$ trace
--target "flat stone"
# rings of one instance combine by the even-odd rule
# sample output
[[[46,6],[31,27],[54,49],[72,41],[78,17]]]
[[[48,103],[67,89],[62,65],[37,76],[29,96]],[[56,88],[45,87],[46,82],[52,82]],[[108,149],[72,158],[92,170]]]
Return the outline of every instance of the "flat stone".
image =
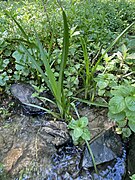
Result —
[[[22,156],[23,152],[22,148],[14,148],[12,149],[8,152],[6,157],[5,157],[3,161],[4,167],[6,171],[10,171],[20,157]]]
[[[32,104],[36,105],[41,106],[43,105],[42,101],[41,101],[37,98],[36,97],[32,97],[32,95],[35,91],[36,92],[34,88],[29,84],[19,83],[11,85],[10,89],[12,94],[18,101],[22,106],[25,113],[31,115],[37,115],[42,114],[46,111],[44,111],[38,108],[26,105],[27,104]]]
[[[102,164],[103,163],[108,162],[116,158],[122,154],[122,143],[119,136],[110,130],[108,131],[107,131],[90,144],[90,147],[93,153],[95,160],[96,165]],[[93,167],[93,162],[88,150],[86,146],[84,153],[82,164],[82,167],[87,168]]]

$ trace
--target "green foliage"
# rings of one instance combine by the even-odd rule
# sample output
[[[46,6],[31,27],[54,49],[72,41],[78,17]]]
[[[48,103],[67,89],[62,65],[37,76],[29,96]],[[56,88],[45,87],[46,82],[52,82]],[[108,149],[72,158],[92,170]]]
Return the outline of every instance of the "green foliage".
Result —
[[[134,173],[131,177],[130,175],[130,178],[131,180],[135,180],[135,175]]]
[[[133,78],[134,74],[134,65],[135,55],[133,51],[132,53],[132,48],[128,46],[128,47],[124,44],[118,49],[119,50],[111,55],[108,55],[108,53],[105,54],[103,58],[105,62],[97,66],[97,70],[101,72],[94,78],[94,82],[95,80],[98,91],[98,94],[99,96],[110,97],[112,96],[110,92],[111,89],[120,84],[125,84],[125,82],[134,82]],[[102,50],[102,55],[104,52],[104,50]]]
[[[98,95],[100,96],[104,96],[102,95],[106,96],[109,96],[110,94],[110,89],[117,85],[117,81],[118,81],[117,77],[112,74],[106,73],[105,74],[103,73],[101,74],[100,74],[95,78],[94,79],[97,83],[98,91]]]
[[[87,47],[86,47],[89,65],[89,70],[93,65],[92,59],[97,53],[102,45],[104,45],[104,48],[108,47],[111,41],[115,39],[118,35],[125,28],[134,21],[135,14],[134,16],[135,8],[133,0],[124,1],[126,0],[114,1],[110,1],[106,0],[102,1],[96,0],[88,1],[66,1],[62,2],[63,7],[65,8],[68,15],[71,42],[69,48],[69,60],[67,63],[66,72],[67,72],[66,76],[67,82],[64,81],[65,91],[70,95],[75,93],[79,83],[80,77],[79,78],[81,69],[85,71],[83,71],[80,78],[86,77],[84,81],[85,89],[85,98],[87,93],[88,97],[90,88],[91,90],[91,85],[89,85],[90,74],[85,75],[86,65],[84,70],[84,66],[86,64],[83,57],[84,52],[81,47],[79,39],[82,38],[84,41]],[[62,51],[61,52],[62,42],[62,18],[60,14],[60,8],[55,1],[49,1],[45,2],[45,6],[39,1],[11,1],[5,2],[1,1],[0,4],[0,41],[2,38],[3,44],[0,48],[2,51],[2,53],[0,49],[0,56],[2,56],[2,60],[10,58],[10,62],[8,67],[10,70],[10,72],[7,72],[8,79],[2,82],[3,86],[4,86],[13,81],[20,80],[22,81],[30,79],[26,77],[30,77],[37,83],[41,82],[41,80],[37,73],[28,69],[24,64],[25,63],[23,58],[20,60],[11,56],[4,55],[6,50],[11,52],[20,50],[19,46],[20,42],[25,42],[27,38],[23,39],[22,36],[27,34],[31,42],[35,40],[35,36],[34,34],[33,27],[35,28],[41,41],[43,45],[46,49],[49,55],[50,63],[57,67],[55,74],[58,78],[59,64],[60,58]],[[12,17],[18,21],[23,27],[24,31],[22,31],[18,28],[16,23],[11,21],[11,18],[7,17],[5,12],[10,11]],[[129,34],[133,36],[135,31],[134,30],[134,25],[129,30]],[[70,69],[70,65],[75,66],[79,66],[73,71]],[[68,75],[68,72],[73,72],[73,75]],[[127,36],[127,41],[128,41],[130,36]],[[11,67],[14,67],[11,73]],[[4,68],[3,72],[6,71]],[[35,51],[35,48],[32,49]],[[88,71],[88,65],[87,68]]]
[[[5,169],[4,171],[4,167],[2,163],[0,161],[0,179],[3,180],[9,180],[10,179],[8,175],[7,176]]]
[[[88,125],[88,121],[87,117],[81,117],[81,118],[77,120],[73,120],[69,123],[68,128],[72,129],[71,134],[72,138],[74,142],[74,144],[79,144],[77,143],[83,140],[85,140],[89,141],[90,139],[90,133],[87,127]]]
[[[24,64],[22,64],[23,62],[19,63],[21,65],[21,69],[23,69],[22,65],[25,65],[28,64],[30,68],[34,68],[33,67],[32,63],[39,74],[40,74],[42,79],[44,79],[45,82],[55,98],[55,99],[61,115],[61,117],[65,117],[68,113],[69,105],[68,100],[65,96],[63,86],[64,76],[64,72],[67,60],[69,44],[69,36],[67,20],[66,15],[63,9],[62,8],[64,26],[63,45],[61,63],[60,61],[59,76],[57,81],[51,67],[51,66],[49,63],[47,51],[45,50],[44,49],[41,43],[37,34],[36,32],[36,39],[35,48],[37,45],[37,47],[39,54],[40,61],[37,61],[37,59],[35,55],[35,52],[33,52],[33,49],[27,49],[22,43],[21,45],[21,49],[23,49],[24,53],[24,57],[26,57],[25,54],[26,54],[28,58],[24,58],[23,57]],[[8,15],[13,19],[18,26],[22,33],[29,43],[29,39],[22,27],[10,14],[6,14]],[[13,57],[17,58],[16,59],[16,61],[18,61],[22,60],[22,54],[21,54],[17,51],[13,53]],[[43,71],[41,66],[44,65],[45,73]],[[41,60],[41,64],[40,62]]]
[[[131,129],[134,133],[135,131],[135,116],[134,118],[135,110],[135,88],[133,85],[125,84],[127,85],[116,86],[114,90],[111,91],[111,94],[114,96],[110,99],[109,104],[109,112],[108,114],[109,118],[117,122],[118,126],[121,128],[122,128],[123,135],[128,136],[131,134]]]
[[[111,102],[113,107],[110,108],[114,117],[115,115],[119,120],[119,125],[124,123],[122,120],[132,116],[131,112],[134,112],[134,108],[133,103],[134,99],[130,97],[116,96],[110,93],[110,90],[113,89],[120,84],[124,85],[124,83],[134,83],[134,78],[133,80],[135,70],[134,59],[135,61],[134,30],[135,5],[132,0],[122,1],[124,0],[116,1],[104,0],[69,1],[67,0],[58,5],[55,1],[47,1],[43,4],[39,1],[16,1],[5,3],[1,2],[0,11],[0,65],[0,85],[4,87],[15,81],[28,81],[40,87],[47,85],[46,89],[51,91],[55,98],[54,104],[56,104],[62,117],[70,116],[70,111],[72,99],[81,101],[90,105],[97,105],[107,107],[106,103],[93,102],[96,96],[104,96],[108,100],[106,97],[112,97]],[[67,24],[67,19],[63,10],[63,18],[61,15],[61,10],[63,6],[68,16],[68,27]],[[127,125],[133,128],[133,124],[130,120]],[[124,110],[123,106],[124,102],[127,110],[125,115]],[[122,102],[119,109],[116,112],[119,102]],[[64,19],[64,40],[63,37],[63,22]],[[52,114],[55,113],[45,109]],[[44,101],[49,101],[48,99],[44,99]],[[116,98],[118,103],[115,104]],[[69,35],[70,37],[70,45],[69,42]],[[122,40],[120,38],[124,36]]]
[[[88,141],[90,140],[91,136],[89,129],[87,128],[88,124],[88,118],[86,117],[82,117],[77,120],[73,120],[68,124],[68,128],[71,129],[70,133],[72,137],[74,144],[77,144],[82,142],[85,141],[89,151],[90,155],[91,155],[94,167],[96,173],[98,173],[94,157],[89,144]]]

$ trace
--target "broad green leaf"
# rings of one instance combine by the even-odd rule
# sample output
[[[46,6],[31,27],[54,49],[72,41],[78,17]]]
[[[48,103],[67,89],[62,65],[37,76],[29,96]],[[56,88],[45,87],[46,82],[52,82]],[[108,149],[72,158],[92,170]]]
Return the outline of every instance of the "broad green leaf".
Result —
[[[115,96],[115,95],[119,95],[125,97],[126,97],[135,93],[135,87],[130,85],[124,85],[126,86],[122,85],[120,86],[116,86],[114,91],[113,89],[111,92],[111,94]]]
[[[79,128],[80,126],[82,128],[87,126],[88,124],[88,118],[86,117],[81,117],[78,121]]]
[[[83,133],[83,129],[78,127],[76,127],[73,132],[73,136],[76,138],[80,138],[81,137]]]
[[[130,121],[129,120],[128,125],[133,132],[135,132],[135,121]]]
[[[113,120],[116,121],[120,121],[125,119],[125,116],[126,118],[125,112],[121,112],[116,114],[114,114],[109,111],[108,113],[108,117]]]
[[[131,53],[133,54],[129,54],[127,57],[127,59],[131,59],[135,60],[135,53]]]
[[[118,123],[118,127],[122,128],[126,126],[127,124],[127,120],[125,119],[126,120],[121,120],[116,123]]]
[[[75,129],[77,126],[77,121],[73,120],[68,124],[68,128],[73,129]]]
[[[128,120],[135,121],[135,112],[133,111],[129,111],[131,110],[126,109],[126,115],[128,119]]]
[[[124,110],[126,106],[125,105],[125,101],[123,97],[121,96],[116,96],[112,98],[111,99],[109,102],[109,110],[112,114],[116,114],[119,113]]]
[[[134,111],[135,114],[135,96],[129,96],[125,98],[126,105],[130,111]]]
[[[130,129],[128,128],[122,128],[122,132],[124,137],[129,137],[132,133]]]
[[[21,59],[23,55],[21,55],[23,54],[18,51],[15,51],[12,55],[12,57],[16,59],[17,63],[19,60],[19,63]]]
[[[18,64],[15,65],[15,66],[16,71],[17,70],[22,70],[26,68],[22,65]]]
[[[106,91],[104,90],[106,89],[99,89],[98,91],[98,95],[101,96],[103,96]]]
[[[69,134],[73,137],[72,138],[74,145],[76,145],[80,142],[78,140],[80,139],[78,138],[77,138],[73,135],[73,132]]]
[[[131,180],[135,180],[135,175],[134,173],[131,177],[130,175],[130,178]]]
[[[83,130],[83,133],[81,137],[82,137],[82,139],[89,141],[91,137],[90,131],[86,128]]]
[[[105,80],[101,80],[97,82],[98,87],[101,89],[103,89],[107,87],[109,83],[109,81]]]

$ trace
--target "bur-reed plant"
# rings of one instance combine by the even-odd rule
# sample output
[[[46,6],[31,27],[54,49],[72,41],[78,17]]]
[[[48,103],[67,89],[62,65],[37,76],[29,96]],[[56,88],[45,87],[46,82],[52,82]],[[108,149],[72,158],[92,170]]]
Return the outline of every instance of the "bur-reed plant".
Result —
[[[111,43],[110,44],[98,59],[94,64],[93,61],[94,60],[90,60],[89,55],[87,49],[87,45],[84,39],[82,37],[81,40],[82,47],[83,53],[84,62],[85,70],[85,76],[84,74],[85,79],[84,82],[85,80],[84,87],[85,93],[85,97],[83,98],[87,99],[88,97],[88,92],[90,95],[90,91],[92,90],[93,87],[94,91],[96,91],[95,85],[96,85],[94,81],[94,76],[97,70],[98,65],[100,64],[104,57],[114,46],[121,38],[135,23],[135,22],[132,23],[118,35],[116,39]],[[87,102],[88,104],[92,104],[92,103],[86,100],[82,100],[78,98],[77,99],[86,103]],[[91,99],[89,100],[93,101],[94,100],[94,96],[93,96],[89,98]],[[94,94],[95,94],[95,92],[91,93]]]
[[[42,69],[40,64],[34,56],[34,55],[31,48],[31,53],[23,42],[20,43],[25,52],[28,56],[32,64],[34,64],[38,73],[39,73],[42,79],[44,79],[45,82],[47,86],[53,95],[55,99],[55,101],[59,110],[60,116],[61,118],[65,118],[69,113],[69,108],[70,105],[69,100],[66,96],[63,86],[64,76],[64,72],[66,65],[68,56],[69,42],[69,30],[68,26],[67,19],[65,12],[61,6],[64,27],[63,40],[63,44],[61,61],[59,69],[59,75],[58,79],[56,79],[54,73],[51,68],[51,64],[49,62],[48,54],[47,52],[40,41],[37,33],[35,32],[36,39],[34,43],[33,42],[31,43],[27,34],[19,22],[8,12],[5,13],[14,21],[21,31],[24,38],[25,38],[28,45],[34,45],[38,50],[39,51],[41,60],[43,64],[44,68],[43,67]],[[28,104],[31,106],[33,106],[44,110],[52,114],[52,112],[51,111],[36,105]],[[27,66],[31,66],[30,62]],[[56,117],[58,117],[57,114]]]

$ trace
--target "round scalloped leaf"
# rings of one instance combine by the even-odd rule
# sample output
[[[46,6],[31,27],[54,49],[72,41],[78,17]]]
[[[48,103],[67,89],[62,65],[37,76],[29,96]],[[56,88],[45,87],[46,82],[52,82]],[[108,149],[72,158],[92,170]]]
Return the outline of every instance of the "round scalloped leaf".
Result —
[[[83,129],[78,127],[76,127],[73,132],[73,136],[77,139],[78,137],[78,140],[80,136],[81,137],[83,133]]]
[[[135,111],[135,97],[133,96],[129,96],[125,98],[126,105],[130,111]]]
[[[128,125],[133,132],[135,132],[135,121],[130,121],[129,120]]]
[[[116,122],[118,123],[118,127],[123,128],[127,125],[127,120],[125,120],[127,119],[123,120]]]
[[[135,121],[135,112],[133,111],[128,110],[130,109],[126,109],[125,113],[126,111],[126,117],[127,117],[129,121]]]
[[[86,128],[83,130],[83,133],[81,137],[82,137],[82,139],[89,141],[91,137],[90,131]]]
[[[73,120],[68,124],[68,128],[73,129],[75,129],[77,125],[77,121]]]
[[[121,112],[125,109],[126,105],[125,107],[125,101],[123,97],[121,96],[116,96],[112,98],[111,99],[109,102],[109,110],[112,114],[116,114]]]
[[[88,124],[88,118],[84,116],[85,117],[81,117],[77,122],[78,122],[77,125],[82,128],[86,127]]]
[[[121,86],[114,87],[117,89],[111,91],[111,94],[115,96],[120,96],[118,95],[125,97],[126,97],[134,93],[135,91],[135,87],[131,86],[132,85],[125,86],[121,85]]]
[[[97,82],[98,87],[101,89],[103,89],[107,87],[109,83],[107,80],[101,80]]]
[[[130,129],[128,128],[123,128],[122,131],[124,137],[129,137],[132,133]]]
[[[125,116],[125,112],[121,112],[116,114],[112,114],[109,110],[108,115],[108,117],[113,120],[115,121],[119,121],[124,120],[126,115]]]

